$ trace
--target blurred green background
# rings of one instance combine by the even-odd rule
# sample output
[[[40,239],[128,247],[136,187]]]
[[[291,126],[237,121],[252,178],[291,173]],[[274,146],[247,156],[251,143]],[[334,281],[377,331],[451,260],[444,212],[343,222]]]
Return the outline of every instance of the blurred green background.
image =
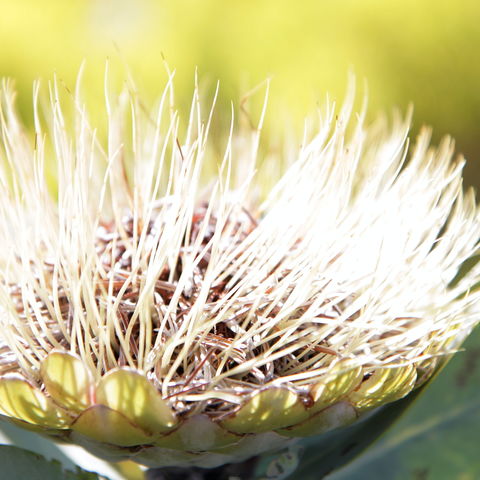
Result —
[[[106,57],[111,59],[113,77],[124,78],[123,62],[128,65],[143,97],[149,100],[160,96],[166,77],[162,55],[176,72],[176,89],[180,107],[187,108],[192,90],[195,67],[199,71],[201,83],[212,89],[218,79],[221,86],[221,104],[227,106],[230,100],[237,102],[252,87],[268,77],[272,78],[267,123],[269,129],[280,131],[290,124],[301,130],[303,118],[324,101],[326,92],[339,99],[343,98],[349,69],[355,73],[361,87],[367,79],[371,117],[378,110],[390,112],[395,105],[405,110],[410,101],[415,105],[413,133],[423,124],[434,126],[434,141],[449,132],[457,141],[457,150],[469,159],[466,184],[480,184],[480,65],[478,49],[480,45],[480,2],[472,0],[330,0],[236,0],[0,0],[0,75],[14,78],[18,87],[20,111],[28,122],[32,83],[35,78],[51,79],[54,72],[72,88],[82,60],[86,60],[84,88],[93,105],[103,106],[103,79]],[[220,108],[228,121],[230,108]]]

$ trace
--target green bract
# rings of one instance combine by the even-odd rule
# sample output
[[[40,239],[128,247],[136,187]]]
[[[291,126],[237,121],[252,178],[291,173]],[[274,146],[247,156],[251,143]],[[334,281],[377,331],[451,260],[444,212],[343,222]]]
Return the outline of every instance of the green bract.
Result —
[[[415,370],[409,367],[378,371],[364,382],[361,369],[339,364],[339,372],[316,382],[307,394],[301,396],[285,386],[266,385],[245,396],[237,407],[221,421],[213,421],[205,412],[178,417],[157,389],[141,372],[128,368],[112,369],[96,383],[92,381],[93,376],[78,356],[67,352],[53,351],[42,361],[40,369],[40,384],[44,386],[44,392],[16,374],[7,374],[0,378],[0,411],[18,424],[61,439],[74,441],[96,454],[113,461],[129,459],[151,466],[174,465],[178,463],[210,467],[227,462],[236,462],[253,455],[287,445],[292,438],[319,434],[351,423],[368,408],[401,398],[412,389],[415,382]]]

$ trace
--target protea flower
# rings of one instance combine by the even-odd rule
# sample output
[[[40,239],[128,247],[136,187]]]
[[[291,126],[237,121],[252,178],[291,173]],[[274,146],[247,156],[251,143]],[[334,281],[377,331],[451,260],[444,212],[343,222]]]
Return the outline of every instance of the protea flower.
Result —
[[[303,143],[294,159],[262,158],[256,168],[258,132],[235,135],[233,126],[221,156],[208,135],[212,111],[203,116],[196,92],[190,117],[185,123],[169,104],[170,82],[156,110],[141,109],[135,95],[122,94],[117,101],[107,101],[108,142],[99,141],[77,96],[69,101],[76,111],[70,126],[64,117],[56,85],[51,88],[52,104],[45,114],[49,132],[44,135],[35,87],[35,136],[26,133],[15,114],[12,87],[5,82],[2,94],[2,115],[0,269],[0,412],[17,424],[82,446],[109,460],[130,459],[149,466],[186,465],[213,467],[286,445],[298,438],[349,424],[371,410],[405,396],[427,380],[447,356],[457,349],[478,319],[476,285],[480,271],[476,266],[458,276],[460,266],[476,252],[480,222],[473,192],[462,192],[462,160],[452,161],[453,142],[446,138],[438,149],[429,148],[429,131],[422,131],[413,149],[408,144],[409,117],[365,126],[363,111],[351,121],[352,94],[337,114],[332,104],[321,114],[319,132]]]

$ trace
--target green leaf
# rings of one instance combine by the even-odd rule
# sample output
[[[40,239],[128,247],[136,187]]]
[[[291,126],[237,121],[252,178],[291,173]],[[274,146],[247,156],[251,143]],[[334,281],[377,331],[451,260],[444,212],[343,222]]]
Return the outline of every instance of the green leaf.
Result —
[[[457,353],[441,374],[429,385],[409,412],[388,433],[383,436],[362,456],[355,460],[352,464],[329,476],[327,480],[385,480],[408,480],[472,480],[480,478],[480,458],[479,451],[480,429],[480,332],[478,328],[464,345],[465,351]]]
[[[0,467],[2,478],[10,479],[49,480],[98,480],[106,477],[99,477],[97,474],[85,471],[77,468],[75,472],[66,470],[65,471],[59,462],[54,460],[50,461],[39,455],[31,452],[27,450],[12,446],[0,445]]]

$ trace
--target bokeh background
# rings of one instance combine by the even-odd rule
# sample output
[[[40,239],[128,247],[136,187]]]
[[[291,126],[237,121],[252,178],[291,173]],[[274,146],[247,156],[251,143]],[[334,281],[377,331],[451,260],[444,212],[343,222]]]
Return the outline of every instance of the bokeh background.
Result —
[[[456,138],[458,151],[470,160],[465,174],[467,184],[480,184],[480,3],[476,0],[300,0],[294,1],[276,0],[0,0],[0,76],[14,77],[19,91],[19,109],[29,123],[32,83],[37,77],[49,81],[55,72],[66,85],[73,87],[81,62],[86,61],[84,91],[94,108],[103,108],[103,80],[106,58],[110,59],[112,80],[125,78],[125,64],[130,69],[141,94],[147,100],[159,97],[166,78],[163,57],[176,72],[176,90],[179,107],[187,109],[190,99],[196,67],[202,85],[211,89],[220,81],[220,111],[229,122],[229,100],[237,104],[247,91],[267,78],[272,79],[266,122],[269,131],[279,132],[291,125],[301,131],[303,118],[324,101],[326,92],[341,100],[344,95],[349,70],[354,72],[361,87],[367,81],[371,118],[380,110],[389,113],[395,105],[404,111],[411,101],[415,106],[412,136],[423,123],[434,127],[434,142],[447,133]]]

